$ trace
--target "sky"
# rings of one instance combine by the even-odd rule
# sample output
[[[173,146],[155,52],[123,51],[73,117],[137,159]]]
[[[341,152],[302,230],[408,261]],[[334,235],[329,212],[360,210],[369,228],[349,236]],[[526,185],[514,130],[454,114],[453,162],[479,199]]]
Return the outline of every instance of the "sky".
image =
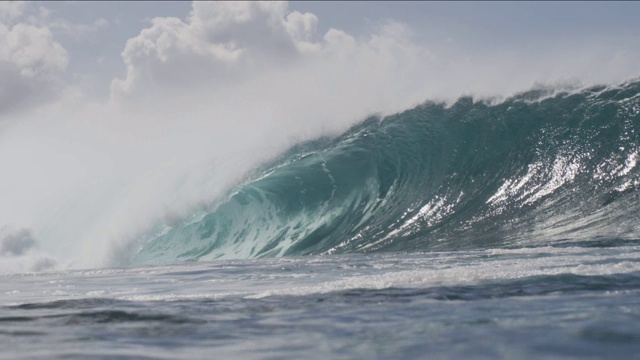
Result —
[[[340,133],[371,114],[393,114],[429,100],[451,102],[466,94],[479,99],[498,99],[539,86],[586,86],[596,84],[614,85],[640,77],[640,3],[636,2],[200,2],[64,2],[0,2],[0,247],[0,271],[103,266],[122,248],[160,222],[173,223],[217,200],[259,164],[273,158],[297,142]]]
[[[582,43],[587,47],[590,42],[609,45],[614,52],[637,52],[639,47],[637,17],[640,12],[640,5],[635,2],[416,2],[343,2],[305,1],[288,3],[289,11],[310,12],[318,17],[317,32],[322,35],[332,28],[339,29],[358,37],[373,33],[385,22],[393,20],[407,25],[417,43],[428,48],[456,50],[467,56],[478,56],[497,51],[509,52],[517,50],[533,52],[553,46],[569,46]],[[156,17],[174,17],[184,20],[188,18],[191,7],[190,2],[130,2],[125,5],[106,2],[65,2],[32,2],[21,5],[4,3],[0,8],[21,8],[10,15],[11,11],[0,10],[4,25],[26,23],[50,30],[53,35],[51,40],[61,44],[68,54],[62,75],[66,82],[83,86],[83,91],[104,97],[109,96],[109,84],[114,78],[123,76],[126,69],[121,54],[127,40],[136,36]]]
[[[640,5],[635,2],[371,2],[305,2],[289,2],[286,12],[312,13],[316,18],[315,35],[320,37],[331,29],[341,30],[357,38],[364,38],[378,32],[385,23],[395,21],[406,26],[413,42],[438,56],[482,62],[488,60],[496,52],[525,63],[546,53],[571,52],[576,62],[584,61],[581,54],[590,50],[595,53],[595,47],[607,47],[591,57],[608,57],[612,67],[629,66],[640,46],[637,16],[640,11]],[[40,40],[40,56],[48,44],[62,46],[62,51],[47,53],[47,76],[62,79],[62,85],[80,87],[83,94],[104,99],[111,96],[111,81],[126,74],[126,65],[121,54],[128,40],[140,35],[141,30],[150,27],[152,19],[173,17],[188,22],[191,9],[190,2],[130,2],[123,4],[108,2],[65,2],[5,2],[0,5],[0,21],[8,30],[17,25],[24,25],[41,30],[38,38],[34,32],[30,41]],[[545,69],[535,76],[542,82],[556,80],[563,76],[560,70]],[[15,99],[5,95],[3,100],[17,106],[27,100]],[[30,91],[29,96],[43,101],[48,96]],[[624,64],[614,63],[616,58],[631,57]],[[615,75],[617,82],[626,75],[626,69]],[[568,73],[565,78],[581,76]],[[594,59],[603,65],[608,65],[601,59]],[[3,58],[12,56],[4,53]]]

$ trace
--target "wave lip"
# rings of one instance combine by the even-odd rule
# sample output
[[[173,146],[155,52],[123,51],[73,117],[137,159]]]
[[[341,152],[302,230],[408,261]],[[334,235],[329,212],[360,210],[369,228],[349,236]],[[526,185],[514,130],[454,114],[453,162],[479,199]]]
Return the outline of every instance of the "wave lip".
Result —
[[[370,118],[337,138],[324,138],[294,147],[275,162],[256,170],[253,179],[237,186],[228,197],[174,226],[160,225],[158,231],[142,240],[139,249],[127,259],[134,263],[154,263],[227,258],[250,258],[349,252],[446,250],[537,245],[584,241],[603,242],[640,240],[640,228],[637,215],[640,211],[640,82],[635,81],[616,87],[593,87],[573,92],[550,93],[535,89],[494,105],[464,97],[451,106],[429,102],[402,113],[384,118]]]

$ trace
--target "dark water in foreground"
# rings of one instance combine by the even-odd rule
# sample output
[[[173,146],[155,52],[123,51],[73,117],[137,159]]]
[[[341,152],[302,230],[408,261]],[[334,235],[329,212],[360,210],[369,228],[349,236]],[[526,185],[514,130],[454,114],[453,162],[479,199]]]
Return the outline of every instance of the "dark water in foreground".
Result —
[[[403,254],[341,255],[272,259],[189,263],[180,265],[31,274],[5,275],[0,280],[0,357],[5,359],[74,358],[138,359],[213,358],[255,359],[364,359],[468,358],[629,359],[640,358],[640,245],[634,242],[622,242],[610,247],[553,247]]]

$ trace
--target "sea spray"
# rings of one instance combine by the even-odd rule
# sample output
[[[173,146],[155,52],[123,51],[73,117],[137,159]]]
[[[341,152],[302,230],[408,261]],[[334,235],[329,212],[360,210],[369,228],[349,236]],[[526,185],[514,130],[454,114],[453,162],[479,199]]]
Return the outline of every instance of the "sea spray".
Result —
[[[159,231],[136,240],[126,253],[117,253],[113,260],[119,263],[159,263],[226,258],[245,258],[351,252],[452,250],[534,245],[581,241],[612,241],[639,238],[638,217],[640,134],[640,82],[630,82],[617,87],[598,86],[575,91],[554,93],[546,90],[533,90],[493,104],[464,96],[451,106],[428,102],[413,109],[385,118],[371,118],[338,137],[321,139],[296,146],[276,161],[255,170],[253,178],[238,185],[226,197],[191,215],[177,225],[158,224]]]

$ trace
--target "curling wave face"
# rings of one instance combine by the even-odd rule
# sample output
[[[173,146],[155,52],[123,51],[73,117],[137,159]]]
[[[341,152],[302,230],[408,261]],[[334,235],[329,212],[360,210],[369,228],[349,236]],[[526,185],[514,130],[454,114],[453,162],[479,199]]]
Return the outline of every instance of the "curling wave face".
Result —
[[[385,119],[370,118],[337,138],[324,138],[294,147],[273,163],[256,170],[250,180],[239,185],[225,198],[194,214],[177,225],[162,224],[136,243],[123,262],[137,264],[232,258],[253,258],[353,252],[454,250],[584,243],[597,246],[640,239],[640,82],[632,82],[616,87],[594,87],[576,92],[553,93],[547,90],[532,90],[495,105],[463,97],[451,106],[431,102]]]

